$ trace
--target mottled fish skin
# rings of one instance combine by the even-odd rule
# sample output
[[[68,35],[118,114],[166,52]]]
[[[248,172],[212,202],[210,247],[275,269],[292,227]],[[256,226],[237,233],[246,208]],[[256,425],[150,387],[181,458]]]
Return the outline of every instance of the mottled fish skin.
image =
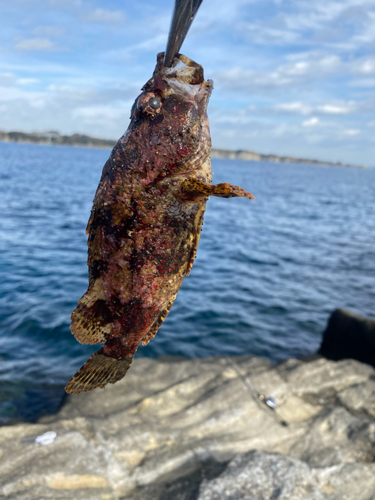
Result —
[[[198,246],[206,203],[209,195],[225,197],[239,196],[254,197],[241,188],[226,183],[212,186],[210,158],[211,143],[206,109],[213,86],[212,82],[204,80],[202,67],[181,54],[177,55],[171,68],[164,68],[162,52],[157,58],[157,64],[152,78],[147,82],[132,108],[129,128],[117,143],[104,167],[87,228],[88,246],[89,286],[72,315],[71,330],[78,341],[84,344],[105,343],[70,380],[66,388],[67,393],[79,393],[119,381],[126,373],[141,342],[145,345],[152,339],[168,314],[184,278],[191,270]]]

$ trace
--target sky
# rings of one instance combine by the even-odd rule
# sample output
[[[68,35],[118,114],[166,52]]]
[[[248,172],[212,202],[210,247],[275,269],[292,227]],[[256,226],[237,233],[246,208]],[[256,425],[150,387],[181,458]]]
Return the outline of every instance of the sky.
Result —
[[[204,66],[205,77],[214,80],[214,91],[208,108],[213,147],[251,150],[266,154],[276,154],[360,164],[375,165],[375,0],[204,0],[180,52]],[[63,134],[82,133],[103,138],[118,139],[128,127],[130,109],[142,86],[152,76],[157,54],[165,49],[174,0],[0,0],[0,130],[18,130],[26,132],[56,130]]]

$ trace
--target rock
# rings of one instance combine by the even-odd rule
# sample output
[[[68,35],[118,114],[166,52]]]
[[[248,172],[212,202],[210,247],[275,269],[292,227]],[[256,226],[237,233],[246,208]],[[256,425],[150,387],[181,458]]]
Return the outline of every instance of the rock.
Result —
[[[370,319],[347,310],[341,309],[336,309],[332,314],[330,318],[326,329],[323,335],[323,340],[318,353],[330,360],[338,360],[350,358],[369,364],[375,367],[375,320]]]
[[[338,398],[340,403],[350,411],[367,414],[375,418],[375,379],[371,379],[366,382],[361,384],[348,387],[346,390],[340,391]]]
[[[335,407],[328,411],[324,411],[312,422],[307,431],[291,448],[289,452],[291,456],[297,457],[313,467],[331,467],[343,463],[357,462],[358,461],[370,463],[374,461],[375,455],[375,450],[374,446],[375,438],[375,426],[373,420],[364,415],[354,415],[348,412],[345,408],[339,407]]]
[[[269,500],[273,499],[286,500],[323,500],[324,496],[318,487],[317,482],[308,466],[302,462],[294,459],[276,454],[259,451],[251,451],[245,454],[237,455],[229,464],[220,476],[210,481],[204,480],[200,488],[198,500],[220,500],[224,499],[237,500]]]
[[[275,366],[260,358],[241,357],[188,360],[163,360],[137,359],[124,380],[105,389],[68,397],[57,415],[42,418],[37,424],[19,424],[0,428],[0,498],[23,500],[52,499],[207,500],[220,491],[221,500],[277,498],[300,499],[375,499],[374,471],[375,447],[374,368],[353,360],[331,361],[318,357],[308,360],[289,360]],[[45,446],[29,441],[48,431],[55,431],[57,436],[53,443]],[[268,396],[273,396],[278,404],[276,411],[267,406]],[[365,481],[366,496],[362,495],[357,485]]]
[[[251,451],[245,454],[237,455],[218,477],[210,480],[206,479],[201,484],[197,500],[270,500],[274,499],[283,500],[343,500],[347,499],[368,500],[373,497],[375,489],[375,463],[359,468],[357,464],[351,464],[325,469],[315,469],[311,468],[303,462],[289,457],[262,451]]]

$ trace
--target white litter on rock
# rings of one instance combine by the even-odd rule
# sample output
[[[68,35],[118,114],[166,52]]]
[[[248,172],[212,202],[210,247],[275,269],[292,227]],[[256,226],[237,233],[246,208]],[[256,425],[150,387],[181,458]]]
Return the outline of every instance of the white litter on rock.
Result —
[[[49,431],[44,434],[39,436],[35,438],[35,442],[40,444],[43,445],[47,445],[52,443],[56,437],[57,435],[57,433],[53,431]]]

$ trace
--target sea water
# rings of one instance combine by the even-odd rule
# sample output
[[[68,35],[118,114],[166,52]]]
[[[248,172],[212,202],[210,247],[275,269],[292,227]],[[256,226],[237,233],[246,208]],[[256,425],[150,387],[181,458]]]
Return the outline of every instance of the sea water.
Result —
[[[138,356],[178,355],[189,358],[228,355],[261,355],[275,362],[286,358],[300,356],[317,351],[329,315],[338,306],[375,318],[375,170],[224,160],[214,159],[212,163],[214,173],[213,182],[230,182],[249,190],[257,199],[209,199],[199,250],[191,275],[185,279],[171,312],[153,341],[138,351]],[[99,346],[81,346],[69,332],[70,314],[87,287],[87,250],[85,229],[102,168],[109,154],[108,150],[0,143],[0,422],[21,419],[32,421],[44,414],[56,411],[62,400],[64,384]]]

